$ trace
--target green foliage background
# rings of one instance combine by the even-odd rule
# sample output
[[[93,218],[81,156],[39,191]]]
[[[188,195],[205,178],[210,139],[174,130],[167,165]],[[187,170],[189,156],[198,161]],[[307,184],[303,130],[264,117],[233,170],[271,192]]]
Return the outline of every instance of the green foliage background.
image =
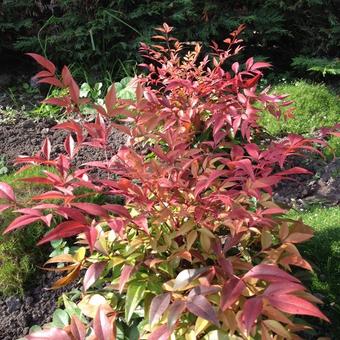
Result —
[[[314,57],[335,58],[337,51],[337,46],[340,39],[339,8],[334,0],[261,0],[226,1],[222,0],[164,0],[160,1],[140,0],[115,0],[111,1],[85,0],[3,0],[0,6],[0,48],[13,49],[23,51],[33,51],[47,55],[52,60],[62,63],[81,63],[88,68],[119,72],[118,76],[132,68],[138,58],[137,50],[140,41],[148,42],[153,32],[153,28],[165,22],[176,27],[176,35],[181,41],[201,41],[207,44],[213,39],[220,41],[241,23],[245,23],[249,27],[244,36],[247,43],[247,54],[258,55],[269,58],[277,68],[288,67],[294,57],[307,58]]]

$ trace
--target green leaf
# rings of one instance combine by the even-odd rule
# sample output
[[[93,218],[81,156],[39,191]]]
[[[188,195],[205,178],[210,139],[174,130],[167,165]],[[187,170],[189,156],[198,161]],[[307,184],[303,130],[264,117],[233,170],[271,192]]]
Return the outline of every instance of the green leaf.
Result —
[[[30,327],[29,332],[29,334],[31,334],[38,331],[42,330],[42,328],[38,325],[32,325],[34,326]]]
[[[140,335],[138,327],[138,325],[140,321],[140,318],[139,320],[135,320],[129,329],[128,338],[130,340],[138,340],[140,339]]]
[[[124,327],[122,323],[117,321],[116,324],[116,339],[119,340],[125,340],[124,331]]]
[[[142,281],[131,281],[128,286],[126,298],[125,309],[125,318],[127,323],[129,323],[133,314],[138,306],[138,305],[143,298],[146,288],[146,282]]]
[[[51,245],[53,248],[57,248],[61,246],[63,242],[63,239],[58,239],[60,240],[55,240],[51,241]]]
[[[69,324],[70,317],[66,311],[61,309],[56,309],[53,314],[53,316],[52,323],[54,327],[59,328],[63,328]]]
[[[80,308],[73,302],[69,300],[67,296],[64,293],[62,296],[65,309],[69,316],[71,317],[74,315],[78,317],[82,322],[86,322],[86,321],[82,313]]]
[[[125,77],[120,80],[120,85],[121,83],[122,87],[126,87],[131,81],[133,78],[131,77]]]

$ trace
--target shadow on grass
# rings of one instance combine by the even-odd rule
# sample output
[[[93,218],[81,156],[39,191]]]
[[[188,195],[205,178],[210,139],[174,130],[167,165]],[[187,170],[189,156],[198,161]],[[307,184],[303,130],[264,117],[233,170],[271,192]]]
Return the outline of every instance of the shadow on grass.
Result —
[[[313,239],[299,246],[302,256],[311,263],[315,273],[302,272],[297,274],[299,277],[315,296],[321,299],[325,303],[319,307],[331,321],[331,325],[315,318],[306,318],[316,331],[316,333],[312,332],[310,334],[313,339],[322,336],[328,336],[332,339],[340,339],[340,221],[334,221],[331,226],[318,228]]]

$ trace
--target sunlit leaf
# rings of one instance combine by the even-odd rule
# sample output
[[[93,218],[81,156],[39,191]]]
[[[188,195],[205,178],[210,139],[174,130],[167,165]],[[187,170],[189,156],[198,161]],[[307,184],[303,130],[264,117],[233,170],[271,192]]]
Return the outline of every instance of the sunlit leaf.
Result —
[[[131,281],[128,286],[126,297],[125,308],[125,318],[128,323],[131,319],[133,314],[138,306],[140,302],[143,298],[146,288],[146,283],[143,281],[139,281],[135,280],[137,281]]]

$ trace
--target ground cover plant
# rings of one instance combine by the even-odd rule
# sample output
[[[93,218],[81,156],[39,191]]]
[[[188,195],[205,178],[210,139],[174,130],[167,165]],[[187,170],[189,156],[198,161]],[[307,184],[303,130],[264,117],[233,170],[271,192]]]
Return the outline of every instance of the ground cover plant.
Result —
[[[201,46],[197,44],[185,53],[184,45],[171,35],[172,28],[164,23],[154,38],[159,42],[154,45],[141,44],[141,51],[147,62],[142,66],[149,71],[136,82],[136,99],[117,98],[115,86],[111,87],[105,97],[105,105],[92,104],[97,113],[96,120],[89,122],[83,121],[82,108],[89,105],[90,98],[80,98],[80,90],[66,66],[58,76],[54,64],[37,54],[29,54],[45,69],[37,74],[38,80],[68,90],[64,97],[47,99],[46,103],[63,107],[66,113],[79,116],[55,127],[71,132],[65,140],[65,152],[51,159],[51,144],[47,138],[37,155],[18,157],[17,164],[28,166],[36,164],[52,167],[55,172],[45,171],[44,175],[27,178],[27,182],[49,185],[50,189],[33,197],[27,202],[19,201],[11,186],[4,182],[0,183],[1,210],[13,209],[20,214],[6,229],[6,234],[38,221],[51,228],[38,244],[43,244],[63,238],[77,237],[78,249],[72,254],[59,254],[45,263],[49,270],[66,271],[66,276],[56,282],[54,287],[58,288],[78,278],[84,268],[83,291],[78,303],[63,299],[69,317],[66,322],[46,326],[43,330],[31,334],[26,338],[77,339],[93,338],[104,339],[174,339],[219,338],[231,336],[236,339],[249,338],[282,338],[299,339],[299,333],[309,328],[297,315],[306,315],[329,321],[316,305],[320,300],[309,293],[297,277],[290,273],[293,267],[311,271],[311,265],[302,258],[296,245],[311,238],[314,231],[301,221],[291,219],[284,215],[285,211],[272,201],[272,186],[294,174],[303,174],[307,171],[299,167],[284,169],[286,159],[305,150],[318,153],[318,146],[325,146],[325,141],[292,135],[269,145],[258,146],[254,142],[262,131],[258,124],[260,105],[279,118],[282,112],[289,118],[290,110],[281,110],[290,104],[283,95],[271,95],[268,88],[260,92],[255,91],[263,71],[271,65],[249,58],[245,64],[227,63],[242,50],[239,35],[245,27],[240,27],[224,40],[223,48],[213,42],[211,54],[201,55]],[[129,142],[114,156],[103,161],[92,160],[78,169],[72,165],[80,149],[85,146],[109,150],[108,137],[113,126],[129,135]],[[98,203],[88,200],[98,194],[111,200]]]

